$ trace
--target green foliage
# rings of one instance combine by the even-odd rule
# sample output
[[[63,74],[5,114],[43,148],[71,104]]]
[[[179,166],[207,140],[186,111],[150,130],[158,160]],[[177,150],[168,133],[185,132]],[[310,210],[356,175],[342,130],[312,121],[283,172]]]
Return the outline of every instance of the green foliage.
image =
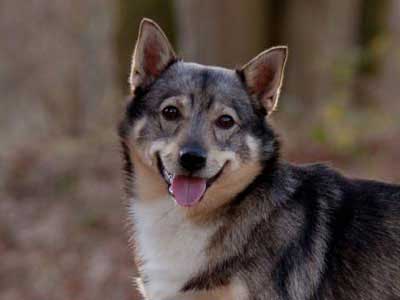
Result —
[[[360,41],[362,49],[360,53],[359,66],[360,72],[366,74],[375,74],[379,67],[380,59],[382,56],[382,51],[387,43],[387,29],[385,25],[385,19],[387,18],[389,5],[388,0],[383,0],[379,1],[373,0],[366,0],[362,2],[361,20],[360,37]]]

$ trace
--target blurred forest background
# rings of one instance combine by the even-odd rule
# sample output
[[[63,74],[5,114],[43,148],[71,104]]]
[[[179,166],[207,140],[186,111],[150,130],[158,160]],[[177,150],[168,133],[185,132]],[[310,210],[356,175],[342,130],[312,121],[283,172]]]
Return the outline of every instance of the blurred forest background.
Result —
[[[155,19],[164,29],[183,58],[207,64],[217,64],[230,67],[240,66],[265,48],[280,44],[289,45],[290,52],[285,83],[279,109],[273,116],[273,122],[284,140],[284,157],[295,162],[326,161],[350,175],[400,182],[400,126],[398,118],[400,110],[400,1],[394,0],[218,0],[135,0],[70,0],[13,1],[1,0],[0,8],[0,300],[137,299],[132,283],[134,267],[127,239],[118,141],[115,129],[128,91],[127,80],[132,52],[141,18],[145,16]]]

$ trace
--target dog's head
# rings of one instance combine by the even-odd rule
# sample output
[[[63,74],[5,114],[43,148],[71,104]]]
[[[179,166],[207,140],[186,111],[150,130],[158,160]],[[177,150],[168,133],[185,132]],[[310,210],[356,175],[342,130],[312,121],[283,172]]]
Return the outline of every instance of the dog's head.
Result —
[[[209,208],[213,209],[220,206],[240,192],[258,175],[265,164],[276,155],[277,141],[273,132],[269,126],[266,117],[275,109],[279,96],[287,54],[287,47],[275,47],[261,53],[239,70],[233,70],[184,62],[178,59],[162,30],[152,21],[145,19],[141,24],[133,58],[130,82],[133,95],[128,104],[125,117],[120,132],[127,159],[132,162],[135,169],[135,191],[138,190],[142,198],[151,198],[169,192],[180,206],[192,209]]]

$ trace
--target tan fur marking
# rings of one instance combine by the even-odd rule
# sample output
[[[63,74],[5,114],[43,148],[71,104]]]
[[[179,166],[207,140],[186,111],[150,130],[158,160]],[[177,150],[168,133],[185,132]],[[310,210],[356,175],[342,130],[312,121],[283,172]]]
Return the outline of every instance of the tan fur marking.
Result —
[[[252,136],[251,135],[247,135],[246,138],[246,144],[248,147],[250,151],[250,156],[251,160],[257,160],[259,155],[259,150],[260,146],[258,141]]]
[[[136,139],[140,138],[141,134],[141,132],[143,129],[146,123],[146,118],[139,119],[141,120],[136,121],[135,125],[133,129],[133,135],[134,139]]]
[[[166,184],[163,179],[158,173],[157,170],[154,169],[145,164],[134,149],[132,152],[132,158],[135,168],[135,185],[138,196],[137,198],[143,201],[147,201],[162,198],[168,195]]]

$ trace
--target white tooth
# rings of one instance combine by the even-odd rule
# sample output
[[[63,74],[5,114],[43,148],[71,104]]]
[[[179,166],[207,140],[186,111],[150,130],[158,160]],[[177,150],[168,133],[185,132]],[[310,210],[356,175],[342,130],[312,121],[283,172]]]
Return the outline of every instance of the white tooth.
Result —
[[[174,175],[165,169],[163,169],[163,173],[164,177],[168,182],[170,184],[171,184],[174,177]]]

